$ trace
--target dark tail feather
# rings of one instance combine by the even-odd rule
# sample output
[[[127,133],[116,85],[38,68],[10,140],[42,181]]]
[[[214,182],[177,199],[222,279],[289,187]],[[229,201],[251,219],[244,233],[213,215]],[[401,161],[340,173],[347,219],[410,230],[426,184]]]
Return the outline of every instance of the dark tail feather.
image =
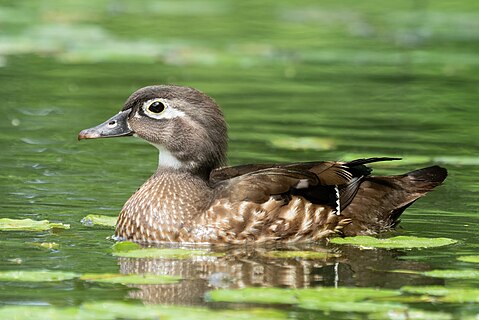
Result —
[[[430,167],[424,168],[407,173],[405,176],[410,178],[413,181],[417,182],[418,186],[422,184],[426,188],[426,192],[435,187],[439,185],[444,181],[448,174],[446,169],[439,166],[432,166]]]
[[[399,223],[399,218],[402,213],[420,197],[430,191],[434,188],[439,185],[444,181],[447,176],[447,169],[437,166],[432,166],[425,168],[416,170],[408,173],[404,175],[404,177],[410,179],[409,184],[416,190],[414,191],[421,194],[417,198],[405,205],[399,208],[392,210],[388,218],[388,220],[392,223],[394,227]]]
[[[366,158],[358,159],[345,163],[346,166],[351,167],[368,164],[376,162],[391,161],[397,160],[401,160],[401,158],[393,157],[374,157],[372,158]]]
[[[425,168],[413,171],[403,175],[395,176],[371,176],[365,178],[352,202],[342,213],[344,215],[352,220],[352,223],[345,227],[344,232],[346,235],[351,234],[357,234],[376,233],[390,229],[394,227],[403,211],[419,198],[423,196],[430,191],[443,182],[447,176],[447,170],[438,166],[432,166]]]

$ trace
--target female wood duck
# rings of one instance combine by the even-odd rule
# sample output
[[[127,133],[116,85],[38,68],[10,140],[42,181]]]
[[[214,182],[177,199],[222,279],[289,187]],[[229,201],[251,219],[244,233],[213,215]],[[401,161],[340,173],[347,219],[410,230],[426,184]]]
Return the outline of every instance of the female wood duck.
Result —
[[[85,139],[127,136],[137,136],[147,141],[159,149],[159,163],[157,171],[131,196],[122,209],[116,227],[115,235],[122,239],[146,242],[235,243],[275,241],[293,242],[298,241],[312,241],[337,234],[346,236],[372,234],[389,230],[395,227],[402,212],[416,200],[443,182],[448,172],[443,168],[434,166],[395,176],[370,176],[371,170],[366,164],[380,161],[397,160],[396,158],[377,158],[361,159],[348,162],[313,162],[282,164],[260,164],[225,167],[227,143],[227,129],[223,115],[217,104],[208,96],[193,88],[169,85],[143,87],[131,95],[120,112],[100,125],[81,131],[77,138]]]

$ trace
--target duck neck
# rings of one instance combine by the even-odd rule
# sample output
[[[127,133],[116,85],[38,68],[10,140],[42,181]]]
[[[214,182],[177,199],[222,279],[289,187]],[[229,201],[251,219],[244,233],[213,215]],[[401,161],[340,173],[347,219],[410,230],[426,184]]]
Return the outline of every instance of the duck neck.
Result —
[[[155,145],[155,146],[159,151],[159,153],[158,170],[171,169],[179,169],[186,166],[185,165],[185,164],[177,158],[168,150],[162,146],[160,145]]]

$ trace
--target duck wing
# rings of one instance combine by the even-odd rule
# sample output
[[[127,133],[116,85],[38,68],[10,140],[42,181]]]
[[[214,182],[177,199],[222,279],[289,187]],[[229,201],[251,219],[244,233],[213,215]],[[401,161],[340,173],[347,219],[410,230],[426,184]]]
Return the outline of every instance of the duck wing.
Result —
[[[284,164],[254,164],[220,168],[213,171],[210,176],[210,183],[216,190],[221,190],[220,197],[228,197],[233,201],[252,201],[256,203],[266,202],[270,196],[291,195],[301,196],[313,203],[337,207],[338,211],[347,206],[352,200],[356,194],[364,177],[369,176],[372,170],[366,164],[382,161],[400,160],[397,158],[383,158],[360,159],[349,162],[335,162],[331,161],[317,162],[308,162]]]
[[[201,235],[206,234],[213,224],[216,233],[213,240],[231,242],[280,240],[289,241],[316,240],[336,234],[349,235],[374,234],[391,229],[395,226],[401,213],[416,200],[440,184],[447,176],[447,170],[436,166],[421,169],[397,176],[371,176],[372,170],[366,164],[382,161],[398,160],[396,158],[370,158],[344,162],[318,162],[283,164],[264,164],[222,168],[212,173],[210,182],[215,193],[209,208],[198,220],[201,227],[189,232]]]

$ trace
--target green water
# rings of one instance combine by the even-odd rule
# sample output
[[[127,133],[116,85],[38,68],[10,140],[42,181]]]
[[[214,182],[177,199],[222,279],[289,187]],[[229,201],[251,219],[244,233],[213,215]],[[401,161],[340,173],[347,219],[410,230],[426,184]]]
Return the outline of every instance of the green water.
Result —
[[[0,305],[26,305],[77,306],[87,302],[124,301],[180,305],[202,305],[209,308],[249,310],[249,304],[221,304],[204,301],[204,293],[215,288],[262,287],[298,288],[319,286],[397,288],[407,285],[442,285],[455,288],[478,288],[479,279],[444,279],[408,274],[393,274],[386,270],[478,269],[478,264],[456,261],[458,256],[478,253],[479,247],[479,142],[479,54],[479,1],[260,1],[95,1],[4,1],[0,1],[0,113],[0,218],[27,218],[71,224],[71,229],[54,232],[0,232],[0,270],[50,270],[83,273],[150,273],[179,275],[186,279],[178,284],[125,286],[88,283],[77,280],[32,283],[0,282]],[[381,156],[403,156],[404,162],[375,166],[378,174],[394,174],[437,163],[450,170],[445,184],[404,212],[399,233],[412,236],[449,237],[460,243],[435,249],[391,250],[367,250],[322,244],[288,248],[288,250],[333,250],[341,257],[313,260],[272,258],[262,254],[272,248],[222,248],[227,256],[202,259],[121,259],[111,255],[111,229],[84,227],[79,221],[89,213],[116,216],[126,200],[157,167],[157,150],[133,137],[77,142],[76,135],[82,129],[96,125],[118,112],[127,96],[139,87],[160,83],[172,83],[196,87],[211,96],[221,105],[230,127],[229,164],[323,160],[349,160],[360,157]],[[455,318],[478,315],[478,303],[449,303],[409,302],[416,309],[443,312]],[[306,311],[292,307],[267,306],[287,312],[288,318],[327,318],[323,311]],[[304,138],[320,138],[298,150],[281,141],[300,141]],[[59,248],[51,250],[31,246],[31,242],[58,242]],[[338,312],[333,317],[344,318],[364,317],[363,313]]]

